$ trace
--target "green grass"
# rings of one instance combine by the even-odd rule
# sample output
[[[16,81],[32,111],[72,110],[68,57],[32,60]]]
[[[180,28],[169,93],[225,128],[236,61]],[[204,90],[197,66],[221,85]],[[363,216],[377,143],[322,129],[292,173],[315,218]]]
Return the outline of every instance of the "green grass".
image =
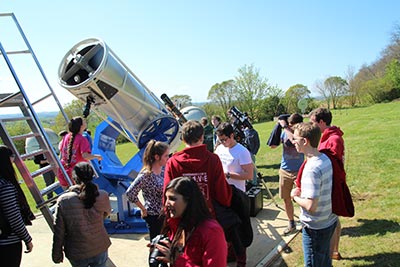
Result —
[[[333,111],[333,125],[339,126],[344,132],[347,181],[353,196],[356,212],[355,218],[341,218],[342,228],[342,235],[340,245],[340,251],[345,260],[333,262],[333,266],[398,266],[400,259],[400,214],[399,210],[400,202],[398,193],[400,186],[399,169],[400,161],[400,146],[398,129],[400,125],[400,102],[385,103],[368,107]],[[275,196],[278,191],[278,172],[282,150],[282,148],[272,149],[266,146],[267,139],[276,122],[267,122],[254,125],[260,136],[261,146],[256,163],[258,169],[266,179],[269,188]],[[279,266],[303,266],[303,260],[300,233],[289,245],[294,252],[280,256],[284,262]],[[117,147],[117,152],[124,164],[138,149],[131,144],[122,144]],[[38,168],[32,162],[28,162],[28,168]],[[277,202],[282,206],[282,201],[276,197]],[[33,203],[28,192],[27,197]]]
[[[347,182],[352,193],[356,211],[355,218],[341,218],[342,228],[342,234],[340,244],[340,250],[344,260],[333,262],[333,266],[398,266],[400,261],[400,216],[399,207],[400,203],[398,195],[400,183],[398,167],[400,162],[400,146],[398,130],[400,123],[400,101],[384,104],[378,104],[370,107],[333,111],[333,124],[339,126],[344,132],[346,160]],[[289,245],[292,249],[292,253],[282,255],[283,263],[279,266],[303,266],[303,260],[300,234]],[[272,183],[271,188],[277,187],[277,184]]]

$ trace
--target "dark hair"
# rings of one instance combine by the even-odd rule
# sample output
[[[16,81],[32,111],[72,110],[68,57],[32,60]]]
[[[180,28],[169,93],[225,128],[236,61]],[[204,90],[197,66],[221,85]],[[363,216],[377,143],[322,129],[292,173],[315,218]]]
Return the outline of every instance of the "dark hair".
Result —
[[[72,153],[73,145],[76,134],[78,134],[80,131],[83,121],[82,117],[76,117],[72,118],[68,125],[68,128],[72,135],[70,139],[68,144],[67,165],[69,166],[71,162],[72,157]]]
[[[224,135],[230,138],[231,134],[234,134],[234,130],[233,126],[229,123],[227,122],[225,122],[221,124],[217,127],[216,134],[219,136]]]
[[[182,215],[178,228],[171,242],[171,263],[175,263],[174,262],[177,256],[181,247],[179,244],[184,231],[186,238],[194,230],[197,225],[206,220],[212,218],[212,216],[210,212],[205,199],[199,187],[196,182],[192,179],[188,177],[179,177],[170,181],[166,187],[165,192],[172,189],[174,192],[183,196],[183,198],[187,205],[185,210]],[[167,234],[170,229],[168,225],[165,223],[164,224],[163,234]],[[167,213],[165,218],[165,222],[167,221],[170,215]],[[166,197],[164,192],[164,203],[166,203]]]
[[[152,165],[155,161],[155,156],[157,155],[161,157],[168,149],[169,145],[163,142],[154,140],[150,140],[147,145],[144,152],[143,157],[143,168],[141,169],[151,172],[152,170]]]
[[[200,123],[200,122],[194,120],[190,120],[186,122],[182,125],[181,133],[182,131],[182,138],[184,142],[190,145],[195,143],[199,141],[200,139],[204,134],[204,128]]]
[[[200,120],[200,122],[203,126],[204,127],[208,124],[208,120],[207,117],[202,117]]]
[[[24,194],[18,182],[16,177],[15,170],[10,159],[14,154],[12,150],[8,147],[4,145],[0,145],[0,179],[3,179],[9,182],[13,185],[17,192],[17,200],[23,220],[25,225],[32,225],[31,220],[35,219],[35,217],[31,210]]]
[[[0,145],[0,166],[1,164],[0,173],[0,177],[4,179],[13,183],[14,185],[14,180],[16,183],[16,178],[15,171],[11,162],[10,157],[14,155],[11,149],[4,145]]]
[[[221,117],[217,115],[213,115],[211,118],[211,120],[216,120],[220,123],[222,121]]]
[[[307,138],[310,143],[311,147],[316,148],[318,147],[321,135],[321,131],[319,127],[315,124],[311,122],[306,122],[308,123],[300,123],[295,125],[295,131],[297,130],[299,136],[305,138]]]
[[[288,124],[292,125],[296,125],[295,124],[303,122],[303,116],[297,113],[293,113],[293,114],[289,116],[288,120]]]
[[[75,181],[80,187],[79,199],[82,200],[86,209],[91,209],[96,201],[96,197],[100,195],[99,194],[97,185],[92,182],[94,174],[94,172],[91,166],[88,162],[80,162],[75,165],[72,175]]]
[[[332,121],[332,114],[329,109],[323,108],[317,108],[310,112],[309,117],[314,116],[315,116],[315,119],[318,123],[320,120],[324,121],[327,126],[330,126]]]

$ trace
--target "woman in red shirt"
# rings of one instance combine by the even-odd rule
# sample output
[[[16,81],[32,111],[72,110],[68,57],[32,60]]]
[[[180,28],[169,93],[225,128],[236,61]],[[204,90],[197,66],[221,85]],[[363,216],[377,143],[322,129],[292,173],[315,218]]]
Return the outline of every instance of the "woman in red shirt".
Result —
[[[102,156],[95,154],[91,154],[91,149],[89,141],[85,138],[82,134],[87,127],[85,120],[81,117],[75,117],[68,123],[69,132],[62,140],[60,147],[61,161],[69,177],[72,177],[72,171],[75,165],[80,162],[86,162],[95,159],[102,160]],[[68,183],[66,179],[59,169],[57,176],[61,185],[65,189],[69,187]]]
[[[162,241],[154,246],[165,256],[156,257],[159,261],[170,263],[171,267],[191,266],[192,267],[227,267],[227,245],[223,230],[217,221],[213,219],[205,200],[196,182],[190,178],[186,177],[180,177],[170,181],[165,190],[164,198],[166,218],[164,227],[162,233],[169,238],[170,241]]]

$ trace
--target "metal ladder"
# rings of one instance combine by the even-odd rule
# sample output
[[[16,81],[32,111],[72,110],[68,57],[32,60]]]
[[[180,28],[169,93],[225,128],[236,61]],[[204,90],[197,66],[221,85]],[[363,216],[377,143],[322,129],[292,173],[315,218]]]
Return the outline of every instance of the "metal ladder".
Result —
[[[36,203],[36,207],[40,210],[52,231],[53,229],[53,209],[49,204],[57,198],[57,196],[45,201],[44,196],[60,188],[58,180],[52,184],[40,190],[35,179],[35,178],[45,173],[53,171],[56,175],[58,169],[60,168],[66,178],[68,183],[72,186],[72,183],[61,163],[53,147],[40,119],[35,111],[34,106],[43,101],[51,99],[56,103],[66,122],[68,118],[47,79],[22,29],[13,13],[0,13],[0,19],[7,17],[12,18],[18,31],[22,38],[27,49],[15,51],[6,51],[3,46],[1,38],[8,36],[0,36],[0,51],[18,88],[17,92],[0,94],[0,114],[5,114],[2,110],[8,108],[19,108],[20,114],[7,117],[2,116],[0,119],[0,136],[4,144],[13,150],[16,157],[14,161],[17,168]],[[48,93],[42,87],[39,91],[44,94],[32,104],[20,81],[8,55],[21,55],[19,54],[31,55],[33,60],[46,84],[48,88]],[[35,137],[40,148],[30,153],[20,152],[17,149],[14,141],[23,140],[30,137]],[[43,154],[48,161],[49,165],[32,172],[26,166],[25,161],[39,154]],[[29,126],[30,132],[21,134],[14,136],[10,136],[10,129],[19,121],[21,121]]]

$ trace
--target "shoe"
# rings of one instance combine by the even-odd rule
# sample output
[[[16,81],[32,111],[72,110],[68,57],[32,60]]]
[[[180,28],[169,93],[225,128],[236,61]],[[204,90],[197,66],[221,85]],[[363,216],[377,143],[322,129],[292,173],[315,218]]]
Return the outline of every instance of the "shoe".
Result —
[[[341,260],[342,258],[341,254],[338,252],[332,252],[331,259],[334,260]]]
[[[286,236],[296,233],[297,231],[296,227],[291,227],[289,226],[284,230],[283,235]]]

